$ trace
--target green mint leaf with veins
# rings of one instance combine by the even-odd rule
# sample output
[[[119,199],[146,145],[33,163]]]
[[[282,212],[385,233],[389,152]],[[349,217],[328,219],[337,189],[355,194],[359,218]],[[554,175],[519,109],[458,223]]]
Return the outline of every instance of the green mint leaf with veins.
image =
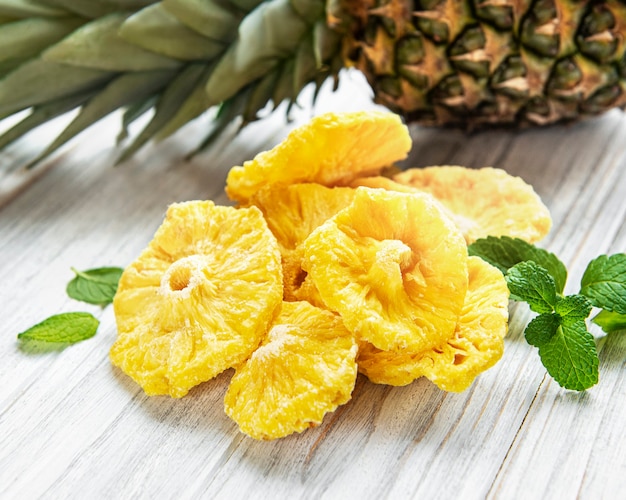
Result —
[[[84,271],[79,271],[73,268],[72,269],[76,275],[68,284],[66,290],[68,296],[76,300],[92,304],[103,306],[109,304],[113,301],[123,269],[116,267],[103,267]]]
[[[589,298],[593,305],[602,309],[622,314],[626,314],[626,254],[621,253],[609,256],[603,255],[591,261],[588,266],[581,280],[581,293]]]
[[[579,321],[584,321],[589,315],[592,309],[592,305],[586,297],[582,295],[571,295],[564,297],[558,297],[555,308],[555,312],[560,316],[562,324],[570,325]]]
[[[499,269],[505,274],[512,267],[524,261],[532,261],[547,270],[554,279],[557,292],[562,294],[567,277],[567,269],[557,256],[543,249],[537,247],[521,239],[504,236],[498,237],[489,236],[475,241],[468,248],[469,254],[478,256]]]
[[[621,330],[626,330],[626,314],[621,314],[604,310],[603,310],[594,317],[592,321],[601,327],[604,332],[609,333]]]
[[[31,327],[17,336],[21,341],[35,341],[51,343],[65,343],[69,344],[78,342],[93,337],[95,334],[99,325],[99,321],[90,313],[80,312],[71,312],[54,315]]]
[[[579,321],[569,325],[561,325],[550,339],[539,346],[539,354],[542,362],[548,372],[560,386],[567,389],[580,391],[590,388],[598,382],[598,366],[599,362],[594,337],[588,332],[584,321]]]
[[[560,318],[556,313],[545,313],[537,316],[528,324],[524,332],[525,337],[528,343],[536,347],[543,345],[549,341],[556,333],[561,323]]]
[[[554,279],[544,268],[531,261],[526,261],[515,265],[509,269],[505,277],[511,295],[511,299],[519,301],[527,302],[533,311],[539,313],[551,313],[555,308],[557,301],[557,291]]]

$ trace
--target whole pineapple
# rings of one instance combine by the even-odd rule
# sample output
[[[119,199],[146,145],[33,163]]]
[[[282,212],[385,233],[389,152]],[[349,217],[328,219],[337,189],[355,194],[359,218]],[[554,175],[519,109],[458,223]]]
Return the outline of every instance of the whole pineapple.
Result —
[[[216,108],[214,123],[200,149],[230,122],[241,116],[242,125],[254,120],[267,104],[294,103],[303,87],[313,82],[317,88],[328,78],[337,79],[343,67],[355,67],[362,71],[374,90],[375,100],[411,121],[432,125],[451,125],[471,129],[502,124],[521,126],[570,121],[626,105],[626,1],[617,0],[161,0],[0,0],[0,119],[31,107],[31,113],[0,136],[0,149],[55,116],[80,106],[80,113],[39,158],[43,158],[90,125],[115,110],[124,108],[121,138],[134,120],[153,108],[153,117],[122,153],[121,162],[151,139],[163,139],[210,108]]]

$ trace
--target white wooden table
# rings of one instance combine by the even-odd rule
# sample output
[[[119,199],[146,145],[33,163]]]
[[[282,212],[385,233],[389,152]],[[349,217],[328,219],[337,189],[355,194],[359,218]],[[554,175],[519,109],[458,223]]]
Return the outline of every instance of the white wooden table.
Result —
[[[503,360],[462,394],[446,394],[424,379],[402,388],[373,385],[360,376],[351,402],[332,414],[317,428],[273,442],[257,442],[241,434],[223,412],[222,400],[230,373],[197,388],[182,400],[146,396],[133,382],[110,365],[107,354],[116,334],[112,311],[75,302],[65,296],[65,285],[73,276],[70,269],[129,264],[148,243],[170,202],[202,198],[228,203],[223,191],[227,169],[278,143],[292,127],[304,122],[315,112],[372,108],[363,81],[352,75],[335,94],[326,89],[317,107],[298,109],[289,125],[281,113],[247,128],[236,138],[228,132],[209,150],[187,163],[180,158],[201,139],[208,120],[198,121],[171,140],[142,150],[132,161],[115,169],[111,165],[118,151],[113,143],[119,116],[106,119],[34,171],[25,172],[20,168],[40,150],[66,117],[26,137],[0,155],[0,353],[0,499],[61,498],[463,498],[626,498],[626,334],[600,339],[600,383],[585,393],[566,392],[547,376],[535,350],[524,342],[522,331],[531,316],[527,309],[511,304],[510,331]],[[587,261],[600,254],[626,251],[626,114],[614,110],[600,118],[569,127],[522,131],[490,131],[466,137],[462,132],[411,127],[414,145],[408,165],[452,164],[501,167],[533,184],[553,214],[554,228],[542,245],[559,255],[570,270],[569,292],[575,292]],[[92,311],[102,322],[96,337],[62,350],[35,353],[20,348],[15,335],[50,315],[70,310]]]

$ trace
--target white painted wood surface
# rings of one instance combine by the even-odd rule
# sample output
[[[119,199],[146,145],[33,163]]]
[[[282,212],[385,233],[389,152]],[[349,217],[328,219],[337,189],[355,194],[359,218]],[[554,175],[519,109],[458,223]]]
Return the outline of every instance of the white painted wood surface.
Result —
[[[116,151],[113,141],[119,116],[107,119],[80,136],[72,146],[28,174],[20,168],[62,124],[62,119],[20,141],[0,155],[0,323],[4,329],[0,341],[0,499],[61,498],[533,498],[624,498],[626,487],[626,335],[616,335],[599,341],[601,383],[583,394],[564,391],[546,375],[535,350],[524,342],[521,332],[531,315],[524,307],[512,305],[510,329],[503,360],[463,394],[446,394],[424,379],[402,388],[377,386],[360,377],[350,402],[328,417],[320,427],[275,442],[257,442],[241,434],[223,412],[222,399],[230,374],[202,385],[180,400],[146,397],[136,385],[108,363],[108,350],[116,335],[112,311],[73,302],[65,296],[64,286],[73,275],[70,269],[129,264],[151,238],[170,202],[201,198],[227,203],[223,190],[227,169],[276,144],[292,127],[306,121],[313,112],[372,108],[363,82],[353,75],[336,94],[325,90],[318,106],[296,111],[294,122],[286,125],[281,114],[249,127],[238,137],[226,134],[215,146],[188,163],[180,159],[202,136],[204,122],[199,122],[164,143],[144,149],[134,160],[118,168],[111,167]],[[543,245],[560,256],[570,268],[569,292],[575,292],[587,261],[601,253],[626,252],[626,115],[617,111],[575,126],[517,132],[493,131],[467,136],[458,131],[411,128],[415,144],[407,165],[459,164],[474,167],[490,165],[503,168],[533,184],[552,212],[555,227]],[[92,311],[102,322],[96,337],[60,351],[30,352],[20,348],[15,335],[51,314],[73,310]]]

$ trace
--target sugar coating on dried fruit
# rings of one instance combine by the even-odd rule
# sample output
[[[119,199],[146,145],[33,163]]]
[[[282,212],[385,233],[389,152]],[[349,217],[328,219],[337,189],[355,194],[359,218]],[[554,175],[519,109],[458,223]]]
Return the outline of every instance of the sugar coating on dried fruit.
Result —
[[[408,194],[360,187],[352,204],[316,229],[303,243],[304,254],[303,267],[309,274],[327,307],[341,315],[348,329],[355,333],[358,340],[365,340],[384,350],[406,350],[418,352],[441,344],[452,336],[462,308],[467,288],[467,246],[460,232],[451,220],[443,214],[438,204],[430,195],[423,193]]]
[[[444,391],[460,392],[468,388],[478,375],[494,365],[502,357],[508,325],[508,304],[509,292],[504,277],[501,272],[478,257],[468,257],[469,285],[462,312],[453,337],[441,346],[416,354],[412,354],[382,351],[367,343],[361,343],[358,358],[359,370],[367,376],[372,382],[397,386],[406,385],[424,375]]]
[[[474,169],[457,166],[438,166],[434,167],[408,169],[391,177],[395,182],[431,193],[449,210],[453,218],[462,231],[468,243],[487,236],[509,236],[523,239],[530,243],[534,243],[545,237],[551,228],[552,222],[549,211],[532,187],[519,177],[512,176],[503,170],[489,167]]]
[[[408,129],[396,114],[377,111],[364,111],[351,113],[328,113],[317,116],[305,125],[292,131],[286,139],[271,150],[259,154],[252,160],[231,169],[227,178],[226,191],[231,199],[245,203],[263,186],[275,184],[290,184],[304,182],[313,182],[328,186],[346,185],[356,177],[375,174],[391,164],[405,158],[412,145]]]
[[[323,305],[316,296],[314,287],[304,283],[306,274],[302,268],[302,252],[300,246],[312,231],[338,212],[349,205],[354,198],[355,190],[347,187],[337,187],[331,188],[314,183],[300,183],[287,186],[267,186],[261,189],[249,200],[250,204],[256,206],[262,211],[270,229],[277,239],[282,256],[285,300],[308,300],[317,305]]]
[[[118,336],[110,351],[111,361],[135,380],[148,395],[168,394],[174,397],[182,397],[194,386],[245,360],[259,344],[282,301],[282,273],[278,245],[258,208],[236,209],[232,207],[216,206],[210,201],[195,201],[170,205],[165,219],[147,248],[123,273],[114,302]]]
[[[281,311],[261,345],[244,364],[238,367],[225,396],[225,411],[239,426],[242,431],[253,438],[267,440],[283,437],[319,424],[327,413],[332,411],[349,400],[356,380],[357,372],[356,358],[357,348],[354,338],[345,328],[339,317],[328,311],[317,308],[306,302],[285,302]]]

